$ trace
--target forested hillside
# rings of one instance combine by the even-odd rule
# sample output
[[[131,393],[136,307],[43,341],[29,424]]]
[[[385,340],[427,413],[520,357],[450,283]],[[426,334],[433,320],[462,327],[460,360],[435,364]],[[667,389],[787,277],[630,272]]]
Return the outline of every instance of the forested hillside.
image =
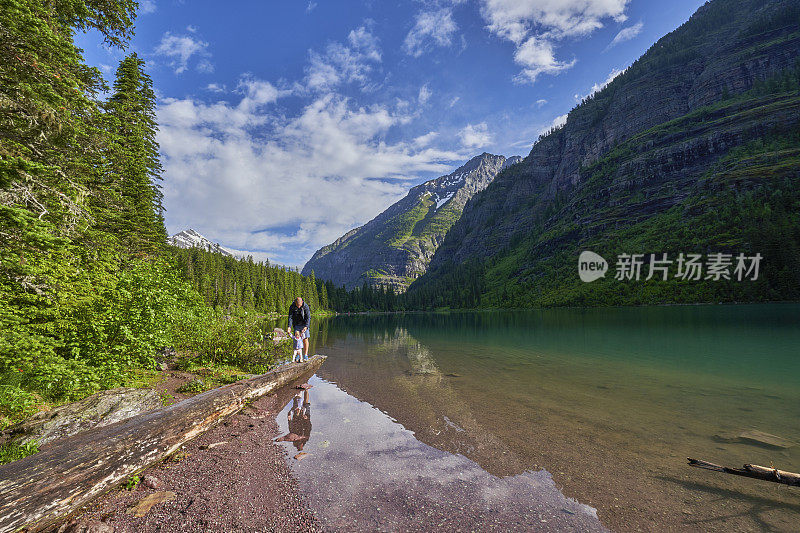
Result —
[[[329,309],[326,286],[316,280],[313,275],[305,277],[298,272],[278,266],[271,265],[267,262],[254,262],[252,258],[243,259],[195,248],[185,249],[170,247],[173,256],[184,277],[189,280],[194,288],[204,299],[207,305],[220,311],[249,310],[267,314],[275,313],[286,314],[290,303],[298,296],[303,297],[314,313]]]
[[[2,414],[11,416],[32,410],[44,399],[73,398],[126,380],[124,369],[152,364],[156,348],[169,339],[177,311],[191,315],[200,300],[158,256],[165,235],[158,182],[161,170],[155,141],[154,92],[141,60],[133,53],[120,63],[109,100],[101,101],[98,97],[105,84],[98,70],[87,66],[73,42],[74,31],[91,28],[101,32],[109,46],[123,48],[133,29],[135,1],[95,2],[4,1],[0,14],[0,98],[3,104],[0,125],[0,322],[0,365]]]
[[[684,25],[658,41],[626,71],[570,112],[564,126],[539,139],[523,162],[500,173],[485,191],[474,196],[434,257],[427,274],[410,286],[407,307],[522,307],[542,305],[597,305],[779,300],[800,298],[800,83],[800,7],[797,1],[715,0],[704,5]],[[705,271],[699,280],[676,278],[679,254],[763,256],[758,280],[706,279]],[[578,256],[582,250],[593,250],[611,264],[607,277],[588,284],[578,278]],[[645,266],[641,280],[615,278],[615,262],[621,254],[640,254]],[[649,259],[665,255],[672,260],[672,277],[646,280]]]
[[[113,49],[124,50],[133,30],[137,3],[132,0],[42,2],[35,0],[3,0],[0,4],[0,268],[0,429],[48,405],[82,397],[98,390],[155,379],[159,350],[172,346],[217,363],[228,363],[249,371],[261,371],[271,363],[271,325],[251,317],[228,318],[239,310],[286,311],[293,296],[302,292],[318,310],[325,307],[324,289],[319,295],[314,280],[281,269],[194,251],[173,251],[166,247],[154,91],[142,58],[130,53],[120,62],[110,88],[98,70],[86,64],[73,39],[76,32],[95,29]]]

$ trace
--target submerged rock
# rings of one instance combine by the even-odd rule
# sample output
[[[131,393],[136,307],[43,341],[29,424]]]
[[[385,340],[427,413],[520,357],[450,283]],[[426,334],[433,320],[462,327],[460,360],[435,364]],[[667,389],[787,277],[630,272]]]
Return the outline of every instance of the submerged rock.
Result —
[[[129,418],[162,406],[161,397],[157,391],[149,389],[119,388],[99,392],[79,401],[57,407],[49,411],[43,411],[22,422],[3,431],[0,435],[0,442],[10,441],[20,444],[34,440],[43,445],[55,440],[73,435],[88,429],[109,425]]]
[[[796,443],[778,436],[766,433],[756,430],[743,431],[739,436],[739,439],[744,442],[751,443],[762,446],[775,448],[786,449],[794,446]]]
[[[723,432],[715,434],[713,439],[718,442],[748,444],[770,448],[787,449],[797,445],[797,443],[779,436],[770,434],[757,430],[747,430],[739,432]]]

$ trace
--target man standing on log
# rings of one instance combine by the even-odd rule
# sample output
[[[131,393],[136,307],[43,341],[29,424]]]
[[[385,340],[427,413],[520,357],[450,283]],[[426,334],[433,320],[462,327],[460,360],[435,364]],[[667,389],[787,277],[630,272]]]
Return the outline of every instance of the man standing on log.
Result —
[[[304,357],[304,361],[308,360],[309,343],[310,333],[310,321],[311,315],[309,307],[301,297],[297,297],[290,307],[288,315],[288,321],[290,335],[294,332],[299,332],[300,336],[303,340]]]

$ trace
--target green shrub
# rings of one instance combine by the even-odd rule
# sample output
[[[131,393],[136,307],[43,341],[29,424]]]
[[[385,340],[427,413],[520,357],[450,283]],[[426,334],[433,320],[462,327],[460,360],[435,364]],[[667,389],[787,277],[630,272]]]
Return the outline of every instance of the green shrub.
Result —
[[[138,260],[124,264],[113,258],[93,258],[92,262],[73,257],[60,257],[64,262],[63,271],[51,282],[58,283],[57,297],[24,296],[38,302],[35,312],[16,313],[15,298],[0,285],[0,377],[14,377],[14,384],[20,391],[40,394],[44,399],[54,401],[74,401],[97,391],[125,384],[134,369],[156,369],[156,350],[172,345],[175,338],[185,338],[200,330],[200,325],[212,315],[195,291],[179,275],[177,268],[167,262]]]
[[[178,340],[177,348],[195,354],[196,358],[191,360],[184,360],[178,365],[187,370],[191,364],[207,364],[211,366],[231,365],[249,373],[263,373],[277,361],[287,357],[291,354],[289,343],[284,343],[274,346],[272,340],[272,322],[251,314],[244,314],[239,316],[226,316],[220,315],[205,323],[201,331],[195,331],[192,335]]]
[[[139,476],[137,475],[132,475],[126,482],[124,486],[125,490],[131,491],[132,490],[139,484],[140,480]]]
[[[30,441],[23,444],[19,444],[8,442],[0,445],[0,465],[8,463],[34,454],[39,451],[39,444],[35,441]]]
[[[19,387],[10,383],[18,380],[17,376],[9,375],[0,376],[0,393],[0,430],[37,412],[38,406],[42,403],[40,397]]]

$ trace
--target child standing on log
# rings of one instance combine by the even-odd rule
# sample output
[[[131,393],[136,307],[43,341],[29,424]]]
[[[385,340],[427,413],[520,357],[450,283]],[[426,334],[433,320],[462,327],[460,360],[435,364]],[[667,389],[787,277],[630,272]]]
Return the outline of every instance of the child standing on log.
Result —
[[[290,307],[288,314],[288,319],[289,331],[295,334],[298,332],[303,340],[303,360],[308,360],[311,312],[309,306],[305,303],[301,297],[297,297]]]
[[[295,330],[293,339],[294,345],[294,349],[292,362],[303,362],[303,340],[300,331]]]

